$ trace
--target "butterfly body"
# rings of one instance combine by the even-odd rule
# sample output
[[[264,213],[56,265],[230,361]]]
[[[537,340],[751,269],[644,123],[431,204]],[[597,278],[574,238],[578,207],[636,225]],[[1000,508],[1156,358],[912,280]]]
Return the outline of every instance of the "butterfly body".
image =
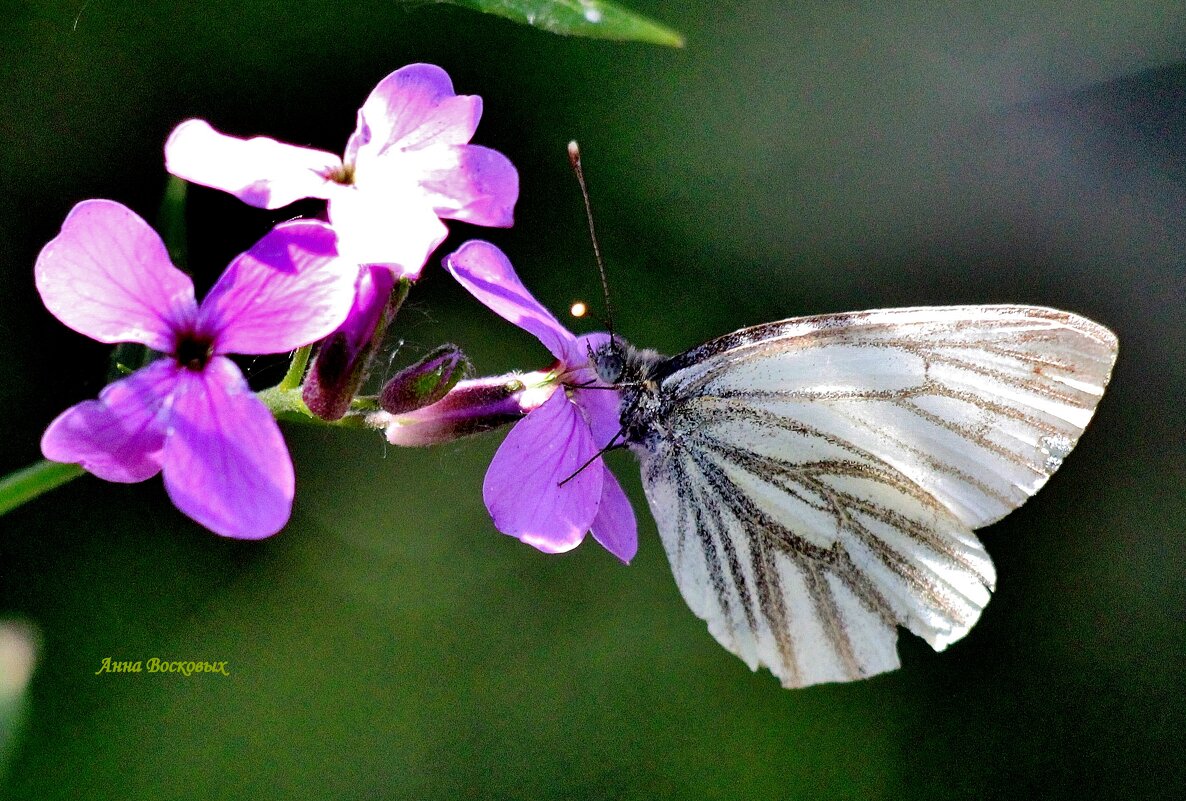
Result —
[[[1040,488],[1073,447],[1105,387],[1116,355],[1116,339],[1107,329],[1070,313],[1028,306],[966,306],[886,310],[790,319],[736,331],[669,359],[612,341],[593,355],[599,376],[622,390],[621,436],[640,459],[644,489],[682,595],[718,641],[754,668],[765,664],[787,687],[856,679],[897,668],[897,626],[904,626],[940,650],[967,633],[988,601],[996,579],[992,562],[972,530],[1001,518]]]
[[[644,452],[657,447],[670,432],[664,424],[669,412],[669,401],[663,394],[655,377],[658,369],[669,360],[654,351],[637,349],[614,338],[592,355],[595,367],[601,380],[620,389],[622,396],[620,421],[622,425],[621,441],[633,449]]]

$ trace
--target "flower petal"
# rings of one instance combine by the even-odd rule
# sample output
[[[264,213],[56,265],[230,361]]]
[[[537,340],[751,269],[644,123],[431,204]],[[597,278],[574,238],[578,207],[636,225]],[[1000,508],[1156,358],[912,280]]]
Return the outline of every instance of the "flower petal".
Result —
[[[564,361],[570,356],[575,337],[529,293],[520,281],[507,257],[495,245],[479,240],[470,240],[444,259],[444,266],[470,293],[497,314],[537,337],[557,359]]]
[[[596,447],[605,448],[613,438],[622,432],[621,416],[621,394],[609,387],[575,389],[574,399],[585,415],[585,419],[591,430]],[[620,438],[616,444],[622,444]]]
[[[318,340],[330,333],[345,320],[353,302],[358,266],[338,256],[333,228],[318,221],[295,221],[278,225],[248,251],[233,260],[199,307],[198,330],[215,337],[215,353],[267,354],[284,352]]]
[[[358,113],[358,125],[347,146],[346,162],[354,166],[357,173],[370,170],[372,161],[434,144],[458,145],[467,143],[473,135],[481,115],[482,105],[480,96],[455,96],[450,78],[442,68],[428,64],[412,64],[395,71],[383,79],[370,94]]]
[[[604,469],[600,459],[576,473],[596,451],[588,428],[561,387],[549,399],[513,427],[498,450],[486,474],[483,489],[483,498],[498,530],[548,553],[564,552],[576,547],[593,523],[602,491]],[[571,477],[562,487],[558,484]]]
[[[183,122],[172,131],[165,145],[166,168],[170,173],[187,181],[227,192],[252,206],[270,209],[282,207],[302,198],[325,198],[334,185],[330,176],[342,171],[342,160],[337,156],[327,152],[278,142],[266,137],[243,139],[220,133],[203,120],[194,119]]]
[[[449,234],[422,193],[414,185],[397,183],[393,186],[375,186],[369,189],[358,187],[339,187],[329,199],[328,211],[330,220],[339,237],[339,250],[342,256],[358,264],[390,265],[397,276],[416,280],[429,256]]]
[[[610,341],[610,335],[606,332],[593,332],[586,334],[580,335],[577,340],[581,353],[585,355],[587,362],[590,354],[598,350]]]
[[[604,469],[602,492],[597,514],[590,529],[595,540],[623,562],[628,564],[637,552],[637,524],[630,502],[614,476],[608,469]]]
[[[467,145],[446,148],[449,158],[439,160],[420,178],[420,183],[438,215],[445,218],[460,220],[473,224],[497,227],[509,227],[513,225],[513,209],[518,197],[519,185],[517,171],[508,158],[499,152],[481,146]]]
[[[89,400],[67,409],[50,424],[41,439],[42,455],[53,461],[77,464],[103,480],[128,483],[142,481],[160,472],[165,431],[160,410],[177,383],[177,367],[172,360],[162,359],[148,365],[130,376],[105,387],[97,400]]]
[[[574,399],[584,413],[593,433],[594,441],[598,448],[604,448],[621,430],[621,393],[600,380],[593,366],[585,366],[573,370],[565,376],[565,381],[571,385],[586,388],[574,390]],[[588,365],[590,352],[595,351],[609,340],[609,334],[599,332],[579,336],[571,350],[573,361],[579,352],[584,363]],[[569,361],[570,365],[579,362]]]
[[[275,533],[288,521],[294,493],[293,466],[280,431],[270,412],[251,392],[237,366],[225,357],[214,357],[202,372],[181,370],[163,454],[163,470],[166,489],[174,504],[185,514],[220,535],[248,539],[263,538]]]
[[[146,222],[124,205],[108,200],[88,200],[75,205],[64,222],[60,234],[43,247],[35,266],[36,285],[46,308],[66,326],[104,343],[137,342],[159,351],[170,351],[174,343],[174,330],[192,321],[196,306],[191,279],[172,265],[162,240]]]

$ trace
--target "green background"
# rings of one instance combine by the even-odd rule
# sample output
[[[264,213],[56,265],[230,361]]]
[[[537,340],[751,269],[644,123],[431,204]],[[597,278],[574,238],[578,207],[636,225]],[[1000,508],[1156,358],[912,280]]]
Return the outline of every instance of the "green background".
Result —
[[[540,299],[558,312],[580,297],[598,305],[598,283],[564,144],[581,140],[622,334],[670,354],[737,327],[799,314],[927,303],[1029,302],[1081,312],[1115,329],[1122,347],[1112,386],[1076,452],[1035,500],[982,534],[1001,576],[995,598],[972,633],[940,655],[905,633],[902,670],[859,683],[785,691],[720,648],[681,601],[646,509],[631,455],[610,457],[640,516],[640,555],[626,568],[590,542],[567,556],[547,556],[493,531],[480,499],[481,478],[500,434],[426,450],[395,450],[373,434],[286,426],[299,480],[294,516],[282,534],[258,544],[220,540],[172,509],[158,480],[125,487],[83,478],[0,519],[0,613],[36,624],[43,641],[24,728],[10,757],[4,797],[21,799],[800,798],[1170,797],[1184,791],[1184,423],[1186,316],[1186,5],[1176,2],[636,2],[632,5],[686,34],[685,50],[562,38],[455,8],[380,2],[89,2],[6,2],[0,10],[0,470],[36,461],[40,431],[59,411],[101,389],[107,349],[63,328],[41,307],[32,284],[32,262],[76,201],[112,197],[153,219],[165,184],[161,146],[175,123],[196,115],[225,130],[341,151],[362,98],[389,71],[419,59],[444,66],[461,92],[483,95],[486,111],[475,142],[504,151],[521,171],[521,200],[510,232],[454,226],[440,256],[472,236],[498,242]],[[433,261],[397,324],[396,366],[449,339],[463,345],[484,373],[544,367],[549,357],[529,335],[502,323],[450,281]],[[316,206],[268,212],[195,188],[189,202],[190,264],[201,288],[275,222]],[[231,676],[94,675],[103,658],[129,659],[226,659]],[[272,361],[244,364],[261,386],[280,377]]]

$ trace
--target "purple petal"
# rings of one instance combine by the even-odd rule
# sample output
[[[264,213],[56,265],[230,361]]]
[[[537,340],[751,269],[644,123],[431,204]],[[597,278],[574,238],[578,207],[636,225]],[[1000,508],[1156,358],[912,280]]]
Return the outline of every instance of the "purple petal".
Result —
[[[470,240],[444,259],[444,266],[470,293],[497,314],[537,337],[557,359],[564,361],[571,355],[575,337],[556,320],[523,286],[506,256],[495,245],[479,240]]]
[[[174,504],[184,513],[219,535],[247,539],[264,538],[278,531],[289,519],[294,492],[294,477],[292,464],[283,438],[270,412],[251,392],[237,367],[227,357],[214,357],[201,372],[182,370],[176,391],[163,456],[163,470],[166,489]]]
[[[620,419],[621,411],[621,394],[607,387],[578,389],[574,391],[574,399],[583,412],[587,423],[591,430],[596,447],[601,448],[606,447],[615,436],[621,433],[622,427]]]
[[[264,137],[243,139],[222,134],[202,120],[193,119],[182,123],[174,129],[165,146],[166,168],[170,173],[190,182],[228,192],[252,206],[271,209],[282,207],[302,198],[326,198],[334,185],[329,177],[342,171],[342,161],[336,155],[323,151],[286,144]]]
[[[329,199],[329,217],[339,237],[339,250],[344,257],[358,264],[390,265],[397,276],[416,280],[429,256],[447,236],[448,230],[439,219],[422,193],[410,184],[397,184],[366,189],[356,187],[341,187]]]
[[[172,360],[162,359],[148,365],[130,376],[105,387],[97,400],[89,400],[67,409],[50,424],[42,437],[41,446],[43,455],[52,461],[80,464],[84,469],[105,480],[126,483],[142,481],[160,472],[165,432],[160,413],[162,405],[176,385],[178,368]]]
[[[592,382],[602,386],[608,386],[601,381],[594,366],[592,356],[599,348],[609,341],[609,334],[602,332],[595,332],[577,337],[574,346],[570,348],[570,356],[567,363],[572,371],[581,371],[583,380],[570,383],[587,383]]]
[[[593,522],[591,532],[595,540],[623,562],[628,564],[637,552],[637,524],[630,502],[614,476],[608,469],[604,469],[602,492],[597,514]]]
[[[412,64],[390,74],[375,87],[359,111],[357,128],[347,145],[346,162],[365,172],[374,160],[434,145],[458,145],[467,143],[474,133],[481,115],[482,104],[479,96],[455,96],[451,81],[446,72],[437,66],[426,64]]]
[[[600,380],[592,367],[583,367],[572,371],[566,378],[567,382],[576,386],[592,385],[586,388],[574,390],[574,399],[583,412],[593,434],[595,444],[602,449],[621,431],[621,393]],[[578,337],[572,350],[574,354],[579,352],[587,363],[589,358],[588,354],[609,341],[609,335],[599,332]]]
[[[314,221],[297,221],[278,225],[247,252],[237,257],[228,267],[200,306],[198,329],[215,337],[215,353],[265,354],[285,352],[323,338],[344,321],[353,303],[358,266],[337,256],[334,231],[326,224]]]
[[[480,146],[468,145],[450,148],[453,164],[436,166],[424,174],[420,182],[436,212],[441,217],[464,221],[472,224],[499,227],[513,226],[513,209],[518,197],[519,185],[517,171],[508,158],[496,151]]]
[[[587,334],[580,335],[577,340],[580,350],[586,357],[586,361],[588,361],[588,355],[596,351],[610,341],[610,335],[605,332],[595,332]]]
[[[91,200],[78,203],[65,219],[60,234],[45,246],[35,264],[36,285],[47,309],[69,328],[105,343],[137,342],[159,351],[172,351],[175,330],[191,323],[196,307],[191,279],[172,265],[162,240],[145,221],[123,205],[109,200]]]
[[[486,474],[483,489],[483,498],[498,530],[548,553],[564,552],[576,547],[592,525],[602,491],[604,469],[600,459],[576,473],[596,451],[589,430],[562,388],[558,388],[547,401],[515,425],[498,450]],[[572,476],[563,487],[558,484]]]

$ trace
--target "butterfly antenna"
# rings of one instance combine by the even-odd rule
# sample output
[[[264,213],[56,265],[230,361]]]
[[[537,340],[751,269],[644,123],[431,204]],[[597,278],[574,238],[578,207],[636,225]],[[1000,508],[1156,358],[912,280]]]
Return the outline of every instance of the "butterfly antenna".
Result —
[[[558,486],[562,487],[590,466],[594,461],[607,453],[615,447],[619,438],[625,435],[625,428],[623,428],[609,440],[607,444],[587,460],[576,470],[566,478],[558,482]]]
[[[604,263],[595,229],[589,193],[583,172],[579,146],[575,140],[569,143],[567,149],[570,164],[576,177],[582,193],[589,232],[600,277],[605,305],[605,323],[609,333],[611,343],[617,348],[617,341],[614,335],[613,317],[607,275]]]

